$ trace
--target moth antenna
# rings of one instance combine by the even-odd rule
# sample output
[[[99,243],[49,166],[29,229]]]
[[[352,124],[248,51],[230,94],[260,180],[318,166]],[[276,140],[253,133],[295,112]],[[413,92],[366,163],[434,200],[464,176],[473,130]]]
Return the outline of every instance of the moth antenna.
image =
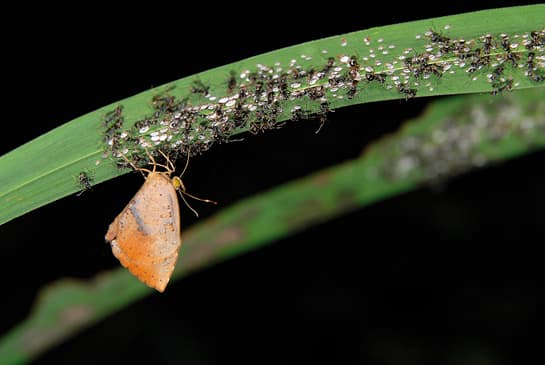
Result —
[[[183,191],[181,191],[181,193],[190,197],[196,200],[202,201],[203,202],[210,203],[215,205],[219,204],[215,201],[214,201],[207,199],[201,198],[186,192],[185,190]]]
[[[184,195],[186,195],[189,197],[193,198],[193,199],[217,205],[217,202],[211,200],[200,198],[196,196],[186,192],[186,189],[180,177],[176,176],[172,179],[173,181],[173,185],[176,190],[177,190],[185,204],[194,212],[197,217],[199,216],[196,210],[193,208],[191,206],[185,198]]]
[[[191,206],[187,201],[184,196],[184,192],[183,194],[182,190],[178,190],[180,196],[184,202],[185,204],[196,216],[198,219],[199,215],[198,212],[193,208]]]

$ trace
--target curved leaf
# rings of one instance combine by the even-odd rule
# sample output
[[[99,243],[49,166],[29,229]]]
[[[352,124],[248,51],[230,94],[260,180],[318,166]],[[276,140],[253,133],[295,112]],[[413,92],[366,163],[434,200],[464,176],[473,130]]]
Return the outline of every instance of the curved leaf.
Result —
[[[158,112],[156,101],[164,95],[174,98],[177,105],[188,102],[192,110],[198,110],[199,122],[192,126],[191,134],[175,134],[167,137],[180,142],[186,150],[198,142],[200,136],[207,141],[197,147],[205,150],[213,141],[224,140],[235,134],[256,128],[270,128],[249,104],[245,105],[251,117],[237,126],[237,114],[231,110],[227,119],[236,126],[223,131],[213,126],[211,115],[225,97],[241,92],[241,83],[247,83],[258,100],[257,105],[269,102],[268,98],[280,100],[271,123],[275,124],[298,115],[300,109],[305,117],[309,113],[326,114],[329,109],[374,101],[422,96],[499,91],[506,89],[521,89],[539,86],[544,66],[542,38],[545,15],[544,4],[476,12],[374,28],[318,40],[278,50],[203,72],[133,96],[80,117],[22,146],[0,158],[0,224],[82,189],[79,178],[82,173],[91,176],[93,183],[99,183],[127,172],[116,167],[103,124],[117,107],[122,107],[123,125],[118,132],[121,137],[126,130],[133,134],[140,131],[131,127],[136,123],[149,120]],[[251,75],[271,73],[272,80],[277,69],[279,77],[287,74],[288,82],[260,95]],[[488,54],[483,53],[487,34],[493,35],[493,47]],[[133,139],[150,138],[153,129]],[[503,44],[502,33],[511,37],[507,45]],[[208,134],[196,135],[195,130],[207,130]],[[530,58],[535,71],[528,74]],[[237,80],[235,89],[231,91],[233,78]],[[328,67],[326,74],[314,77]],[[123,144],[114,154],[125,150]],[[425,64],[418,59],[426,55]],[[467,49],[460,45],[463,38]],[[306,76],[299,79],[302,70]],[[529,47],[529,40],[536,46]],[[352,57],[358,60],[355,66]]]

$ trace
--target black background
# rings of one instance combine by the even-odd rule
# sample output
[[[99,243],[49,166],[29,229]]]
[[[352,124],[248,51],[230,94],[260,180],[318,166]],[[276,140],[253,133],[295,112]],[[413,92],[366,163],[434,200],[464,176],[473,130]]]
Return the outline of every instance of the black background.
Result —
[[[94,364],[101,360],[196,364],[309,362],[316,363],[421,364],[493,364],[522,363],[542,358],[544,290],[543,220],[545,203],[543,151],[451,180],[440,192],[423,189],[350,214],[171,284],[163,295],[156,294],[132,305],[42,356],[37,364],[62,363]],[[489,2],[380,3],[378,10],[368,5],[326,0],[323,4],[264,2],[245,4],[180,3],[175,6],[161,2],[115,7],[78,2],[61,6],[23,4],[3,11],[3,106],[1,154],[8,151],[73,118],[136,93],[203,70],[288,45],[375,26],[521,3]],[[224,206],[271,187],[357,156],[369,142],[398,128],[404,119],[420,114],[431,98],[370,104],[337,110],[319,134],[314,134],[319,122],[289,124],[283,129],[245,138],[245,142],[214,146],[208,153],[193,159],[185,181],[192,192],[218,200]],[[86,278],[119,265],[103,238],[107,227],[142,183],[141,175],[130,174],[97,186],[80,196],[70,196],[0,226],[2,289],[0,330],[3,334],[27,315],[39,287],[65,276]],[[196,219],[187,211],[183,211],[182,226],[189,227]],[[221,208],[197,205],[203,218]]]

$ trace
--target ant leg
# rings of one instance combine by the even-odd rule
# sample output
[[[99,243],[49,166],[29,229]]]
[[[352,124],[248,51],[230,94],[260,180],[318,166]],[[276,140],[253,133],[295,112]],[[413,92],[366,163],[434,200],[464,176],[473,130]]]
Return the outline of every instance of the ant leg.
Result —
[[[146,175],[144,175],[143,171],[149,173],[153,172],[148,169],[135,166],[123,153],[120,153],[121,157],[136,171],[138,171],[142,174],[145,179],[146,177]]]

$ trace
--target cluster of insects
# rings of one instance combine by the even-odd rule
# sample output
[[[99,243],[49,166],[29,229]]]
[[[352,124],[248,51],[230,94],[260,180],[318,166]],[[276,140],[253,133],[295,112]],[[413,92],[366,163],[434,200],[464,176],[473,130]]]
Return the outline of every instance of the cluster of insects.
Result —
[[[451,39],[448,35],[431,30],[424,35],[429,42],[419,54],[413,48],[401,50],[402,54],[388,56],[397,46],[385,45],[380,37],[374,44],[369,36],[363,39],[369,53],[364,55],[350,52],[329,56],[328,50],[322,50],[318,62],[307,63],[314,57],[301,53],[300,58],[268,65],[257,64],[250,69],[228,70],[220,86],[211,84],[202,76],[191,81],[185,90],[168,89],[154,95],[149,102],[152,112],[143,118],[125,126],[124,108],[120,104],[105,114],[102,123],[105,146],[104,158],[114,158],[119,168],[131,168],[145,175],[146,182],[110,225],[105,236],[119,262],[145,284],[161,292],[165,290],[175,267],[181,242],[181,229],[177,193],[194,213],[184,196],[211,203],[215,202],[188,194],[180,176],[172,177],[178,157],[186,156],[185,172],[190,156],[205,152],[215,143],[231,141],[233,135],[245,131],[255,134],[282,126],[284,121],[290,119],[297,121],[313,118],[320,122],[319,131],[335,106],[344,104],[374,88],[382,88],[405,98],[414,98],[422,87],[432,88],[429,78],[441,79],[444,74],[454,72],[453,68],[465,70],[469,75],[486,70],[494,94],[511,89],[515,83],[509,72],[518,67],[525,68],[525,75],[534,82],[543,82],[545,31],[533,31],[522,36],[486,35],[476,40]],[[474,153],[479,139],[471,124],[460,125],[447,120],[443,132],[403,140],[397,158],[386,165],[393,169],[388,175],[395,177],[421,167],[430,178],[440,177],[484,162],[484,157]],[[82,192],[91,189],[95,177],[92,172],[82,171],[77,177]],[[342,37],[340,47],[346,47],[349,41]],[[382,62],[377,56],[386,58],[391,62]]]
[[[455,56],[456,64],[463,67],[467,65],[466,72],[472,74],[483,69],[489,70],[488,79],[492,87],[492,95],[507,90],[511,90],[514,84],[513,76],[506,76],[507,69],[526,68],[526,77],[535,82],[543,82],[545,78],[543,72],[544,57],[540,55],[540,66],[538,67],[536,61],[536,50],[542,53],[545,46],[545,30],[529,32],[521,36],[517,35],[511,36],[507,34],[501,34],[496,37],[488,33],[476,40],[467,41],[463,39],[452,39],[433,30],[425,33],[432,43],[431,47],[440,51],[432,56],[436,59],[444,56]],[[439,76],[438,68],[430,68],[430,53],[424,53],[414,57],[407,64],[408,68],[415,74],[426,74],[431,72]],[[445,66],[444,62],[440,61],[437,66]],[[415,58],[421,62],[416,62]]]
[[[529,32],[521,35],[489,34],[467,40],[452,37],[442,32],[429,30],[417,38],[425,42],[421,53],[412,48],[399,50],[393,45],[386,45],[382,39],[376,40],[377,48],[368,48],[369,54],[337,54],[331,57],[325,49],[318,62],[311,62],[312,66],[304,66],[311,56],[301,55],[301,59],[270,65],[256,64],[253,69],[229,70],[221,86],[211,85],[204,79],[194,79],[181,96],[175,97],[167,90],[154,96],[150,102],[154,112],[130,126],[123,126],[123,106],[118,106],[104,116],[104,137],[107,147],[106,156],[113,156],[118,162],[119,167],[128,167],[127,158],[136,166],[143,166],[149,163],[148,154],[161,158],[154,151],[161,150],[174,160],[181,155],[189,156],[205,152],[215,143],[228,142],[237,132],[248,131],[255,134],[282,126],[284,121],[290,119],[296,121],[315,119],[323,126],[329,114],[340,100],[349,100],[365,94],[367,87],[384,88],[406,99],[414,98],[422,88],[432,89],[437,82],[431,83],[429,79],[439,79],[448,74],[463,72],[471,78],[482,74],[490,84],[493,95],[516,86],[513,70],[520,68],[531,82],[543,82],[545,65],[545,30]],[[390,62],[379,61],[377,57],[379,50],[382,57],[388,57]],[[366,37],[363,42],[369,46],[373,41]],[[341,47],[348,43],[344,38]]]

